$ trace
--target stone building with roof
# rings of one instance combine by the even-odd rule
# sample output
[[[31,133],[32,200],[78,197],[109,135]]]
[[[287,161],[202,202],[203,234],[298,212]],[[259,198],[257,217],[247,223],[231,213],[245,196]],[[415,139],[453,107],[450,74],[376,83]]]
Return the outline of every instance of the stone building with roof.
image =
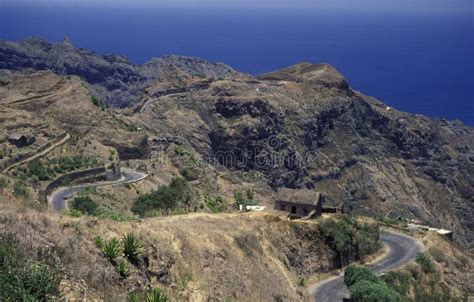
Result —
[[[321,216],[324,200],[324,198],[321,193],[313,190],[301,189],[294,189],[282,188],[277,191],[274,197],[275,206],[275,210],[284,211],[290,214],[305,217],[310,215]]]
[[[29,134],[25,133],[13,132],[15,133],[10,133],[8,136],[8,142],[13,145],[19,148],[25,147],[34,143],[35,141],[35,137]]]

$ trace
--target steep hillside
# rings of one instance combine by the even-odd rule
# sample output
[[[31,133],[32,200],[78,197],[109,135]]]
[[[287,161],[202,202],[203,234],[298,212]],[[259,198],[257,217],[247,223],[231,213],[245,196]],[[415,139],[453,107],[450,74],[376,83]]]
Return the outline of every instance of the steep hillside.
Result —
[[[19,43],[2,41],[0,45],[0,68],[12,70],[25,69],[51,69],[60,74],[76,74],[83,78],[84,88],[77,78],[62,78],[49,73],[43,74],[23,72],[4,72],[1,82],[2,101],[9,104],[2,108],[2,124],[12,123],[14,128],[40,113],[40,119],[50,120],[58,132],[62,130],[88,135],[102,145],[116,149],[124,164],[148,172],[151,176],[139,190],[121,195],[124,211],[129,211],[133,199],[140,193],[147,192],[181,174],[195,188],[197,201],[189,210],[208,211],[207,196],[222,196],[227,205],[232,205],[234,193],[248,189],[253,191],[257,200],[264,205],[273,206],[272,194],[279,187],[316,189],[326,195],[328,204],[343,204],[350,212],[374,215],[395,215],[406,218],[415,218],[434,226],[453,230],[457,242],[471,249],[474,240],[473,209],[474,183],[474,130],[458,122],[432,118],[400,112],[379,101],[352,90],[342,75],[329,65],[302,63],[255,78],[234,71],[224,65],[207,63],[196,59],[173,57],[154,59],[143,65],[132,65],[123,57],[98,56],[89,51],[75,48],[67,41],[57,44],[31,39]],[[40,96],[45,77],[54,78],[50,90],[60,95],[56,97]],[[100,110],[100,98],[110,105],[130,105],[126,108]],[[21,81],[39,84],[22,92],[15,88]],[[77,110],[78,104],[86,104],[92,111]],[[92,105],[91,95],[101,96],[95,100],[99,106]],[[70,80],[77,85],[67,91]],[[39,122],[30,127],[41,129]]]
[[[8,244],[13,248],[26,255],[27,259],[35,259],[36,250],[41,261],[41,255],[49,255],[48,261],[55,261],[59,281],[58,292],[52,290],[52,294],[69,300],[82,299],[102,299],[106,301],[125,301],[130,292],[142,293],[157,287],[164,289],[169,296],[178,301],[219,301],[223,300],[254,301],[311,301],[305,287],[305,278],[327,272],[336,268],[339,257],[335,249],[329,243],[317,222],[288,222],[273,214],[222,214],[218,215],[198,214],[148,219],[131,222],[116,222],[91,218],[72,218],[50,211],[41,212],[2,203],[0,207],[1,218],[0,223],[0,255],[9,251],[4,248]],[[105,244],[114,238],[120,239],[129,232],[137,235],[143,248],[137,260],[130,260],[120,256],[109,262],[98,245]],[[352,228],[350,232],[361,232],[359,238],[366,238],[368,244],[374,246],[378,231],[376,227],[370,226],[362,229],[362,224]],[[128,271],[125,277],[115,270],[113,263],[127,262]],[[0,269],[4,269],[4,262],[0,262]],[[6,278],[8,286],[13,282]]]
[[[200,59],[180,56],[168,56],[161,58],[155,58],[142,65],[137,65],[130,62],[126,57],[113,54],[99,55],[87,49],[75,48],[66,37],[61,43],[51,44],[41,39],[29,38],[17,43],[0,40],[0,69],[19,70],[31,69],[38,70],[51,70],[60,75],[74,75],[79,76],[88,84],[95,94],[111,106],[124,107],[134,102],[141,94],[143,90],[151,81],[163,78],[172,77],[175,73],[218,78],[228,78],[238,74],[233,69],[223,64],[208,63]]]
[[[181,141],[200,155],[203,161],[226,171],[232,171],[248,182],[264,183],[273,189],[281,187],[316,189],[324,193],[329,203],[343,203],[350,211],[375,215],[393,213],[406,218],[415,218],[434,225],[455,230],[457,240],[466,246],[471,246],[473,238],[472,211],[472,197],[474,193],[474,130],[459,123],[404,113],[351,89],[343,77],[329,65],[313,65],[304,63],[251,80],[215,80],[188,91],[165,93],[155,97],[147,95],[135,109],[124,112],[132,123],[139,125],[161,139],[170,138]]]

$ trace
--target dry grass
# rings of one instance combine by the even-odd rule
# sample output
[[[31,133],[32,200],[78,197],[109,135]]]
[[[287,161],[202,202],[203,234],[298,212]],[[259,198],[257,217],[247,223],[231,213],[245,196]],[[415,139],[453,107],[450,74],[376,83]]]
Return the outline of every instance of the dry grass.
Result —
[[[433,258],[435,267],[440,275],[440,284],[450,289],[455,293],[459,295],[463,292],[470,292],[471,299],[474,299],[474,294],[472,286],[472,280],[474,280],[474,262],[470,256],[457,247],[450,241],[444,237],[431,232],[429,232],[426,236],[423,241],[427,249],[428,254]]]
[[[64,270],[64,277],[61,287],[62,294],[70,298],[102,298],[107,301],[123,300],[128,292],[137,288],[161,287],[177,300],[203,301],[214,298],[220,300],[227,299],[243,301],[277,299],[300,301],[309,300],[306,290],[298,284],[298,277],[303,273],[312,273],[331,270],[331,265],[326,245],[314,239],[302,237],[305,232],[310,232],[313,227],[305,226],[298,228],[274,215],[261,213],[212,215],[208,214],[195,214],[149,219],[137,222],[117,222],[106,220],[97,220],[91,217],[71,218],[48,210],[41,212],[4,202],[0,206],[0,233],[14,233],[18,239],[18,244],[25,249],[48,246],[59,252]],[[140,263],[130,266],[130,277],[122,279],[111,264],[103,257],[95,244],[97,234],[107,241],[131,232],[136,233],[144,244],[144,257]],[[302,271],[303,265],[307,271]]]

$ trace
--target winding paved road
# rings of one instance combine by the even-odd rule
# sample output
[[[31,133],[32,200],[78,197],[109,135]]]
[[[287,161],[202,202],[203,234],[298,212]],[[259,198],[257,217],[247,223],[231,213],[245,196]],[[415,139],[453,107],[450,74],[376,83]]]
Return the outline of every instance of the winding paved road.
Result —
[[[423,250],[423,246],[421,242],[409,236],[389,231],[382,231],[380,239],[388,248],[388,254],[381,259],[367,266],[372,271],[376,274],[381,274],[399,267],[415,259],[417,253]],[[348,296],[348,291],[343,281],[343,272],[337,277],[326,280],[314,285],[310,289],[310,293],[316,302],[337,302],[341,301]]]
[[[53,208],[53,209],[58,211],[67,208],[67,203],[66,199],[70,198],[74,192],[75,193],[80,192],[90,187],[111,186],[123,184],[132,183],[139,181],[147,177],[148,175],[139,172],[129,171],[122,171],[122,177],[116,181],[106,182],[100,182],[92,184],[87,184],[70,187],[63,187],[59,188],[52,193],[48,198],[48,202]]]

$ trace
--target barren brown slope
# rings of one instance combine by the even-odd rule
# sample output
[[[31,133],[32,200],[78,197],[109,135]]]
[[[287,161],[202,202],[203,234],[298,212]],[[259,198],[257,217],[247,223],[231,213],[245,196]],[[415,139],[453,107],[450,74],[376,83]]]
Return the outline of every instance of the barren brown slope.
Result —
[[[335,268],[334,252],[323,239],[317,224],[313,222],[288,222],[273,214],[194,214],[148,219],[132,222],[116,222],[91,218],[73,218],[50,211],[36,211],[8,203],[0,203],[0,236],[14,236],[17,245],[23,250],[32,251],[42,248],[59,254],[62,276],[60,296],[66,299],[102,299],[106,301],[124,301],[130,291],[146,292],[150,287],[160,287],[176,300],[205,301],[213,300],[264,301],[311,301],[306,289],[299,278],[329,271]],[[96,244],[99,235],[103,241],[121,237],[130,232],[136,233],[143,245],[143,252],[138,263],[130,265],[130,275],[126,278],[121,278],[112,265],[104,258]]]
[[[126,148],[138,147],[141,142],[146,136],[137,132],[130,131],[125,124],[112,115],[102,110],[91,102],[93,94],[87,90],[80,79],[76,77],[61,77],[50,72],[20,73],[4,72],[1,76],[0,95],[3,112],[1,112],[0,117],[3,127],[1,135],[6,136],[14,132],[43,132],[45,136],[51,133],[65,131],[81,139],[96,140],[106,145],[120,145]]]
[[[4,172],[1,179],[7,180],[6,189],[11,192],[16,182],[26,190],[21,198],[39,206],[46,206],[36,201],[45,199],[40,197],[48,183],[65,173],[88,168],[107,167],[111,172],[115,170],[120,158],[126,159],[146,157],[148,152],[147,145],[147,135],[101,108],[100,103],[93,104],[92,95],[77,77],[62,77],[49,72],[12,73],[4,70],[0,76],[0,148],[0,167],[13,167]],[[30,137],[31,142],[24,146],[15,146],[10,139],[16,135],[24,135]],[[29,171],[38,163],[45,167],[46,175],[28,175]],[[65,171],[64,165],[69,166]],[[73,165],[72,160],[76,161]]]

